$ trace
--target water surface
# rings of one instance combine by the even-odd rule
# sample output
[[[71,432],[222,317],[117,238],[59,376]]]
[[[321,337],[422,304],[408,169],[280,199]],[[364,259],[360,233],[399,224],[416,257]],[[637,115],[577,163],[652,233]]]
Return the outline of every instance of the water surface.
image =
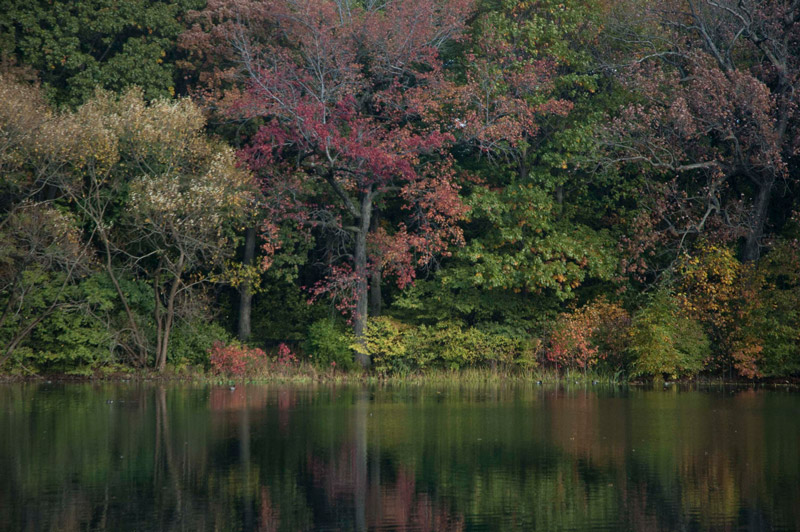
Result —
[[[124,383],[116,384],[20,384],[0,386],[0,530],[756,530],[800,530],[800,393],[753,389],[647,390],[626,388],[505,386],[363,388],[356,386],[187,386]]]

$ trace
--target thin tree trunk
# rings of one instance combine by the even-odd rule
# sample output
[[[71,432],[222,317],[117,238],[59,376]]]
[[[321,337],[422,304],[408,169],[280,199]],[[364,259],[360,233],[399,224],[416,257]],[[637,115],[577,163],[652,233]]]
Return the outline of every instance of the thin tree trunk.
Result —
[[[370,315],[374,316],[378,316],[381,314],[382,304],[382,293],[381,289],[382,275],[380,269],[375,266],[371,274],[369,300],[370,298],[369,311]]]
[[[181,253],[175,270],[173,274],[173,278],[168,297],[163,322],[162,336],[160,342],[160,352],[157,357],[157,369],[159,372],[164,370],[166,365],[170,334],[174,322],[175,306],[175,301],[181,281],[181,274],[183,270],[185,258],[183,253]]]
[[[163,325],[161,309],[162,304],[161,297],[161,287],[160,283],[161,273],[161,263],[160,261],[153,280],[154,298],[154,320],[156,324],[156,347],[154,361],[154,368],[158,368],[160,360],[161,348],[163,336]]]
[[[139,329],[134,316],[127,299],[123,291],[113,270],[109,241],[107,236],[104,231],[101,231],[101,238],[103,242],[106,259],[104,266],[110,278],[128,319],[136,344],[136,348],[138,352],[138,363],[140,367],[144,367],[147,362],[147,352],[143,336]]]
[[[378,264],[373,264],[372,268],[369,291],[369,314],[372,316],[378,316],[381,314],[382,304],[382,293],[381,289],[382,277],[382,273]],[[375,209],[371,222],[372,232],[376,231],[380,220],[380,212]]]
[[[168,348],[171,331],[174,321],[174,307],[175,295],[177,291],[179,280],[175,279],[171,288],[170,296],[168,302],[164,322],[163,335],[161,345],[162,350],[159,359],[158,371],[160,372],[164,370],[166,366]]]
[[[249,339],[251,332],[252,294],[252,287],[247,283],[243,283],[239,290],[239,309],[238,332],[238,337],[240,341],[245,342]],[[244,266],[249,266],[253,263],[255,251],[255,228],[251,227],[246,229],[245,234],[245,242],[242,262]]]
[[[356,289],[356,306],[354,320],[354,331],[359,347],[356,351],[356,358],[362,368],[367,369],[370,365],[370,359],[363,346],[363,336],[366,329],[368,314],[368,285],[366,245],[370,226],[373,196],[371,188],[362,195],[361,202],[361,214],[359,230],[355,236],[356,240],[354,260],[357,280]]]
[[[743,255],[743,260],[747,262],[757,261],[760,256],[760,250],[761,242],[766,224],[773,182],[771,179],[767,181],[759,183],[751,217],[750,229],[746,239]]]

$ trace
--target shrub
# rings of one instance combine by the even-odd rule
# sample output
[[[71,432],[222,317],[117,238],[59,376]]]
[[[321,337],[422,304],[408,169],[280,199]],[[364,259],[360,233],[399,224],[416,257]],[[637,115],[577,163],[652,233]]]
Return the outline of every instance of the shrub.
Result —
[[[552,328],[548,340],[548,347],[544,355],[546,361],[561,368],[585,370],[602,362],[619,371],[624,365],[624,360],[626,331],[630,324],[630,317],[626,310],[617,304],[600,299],[572,312],[559,315]]]
[[[474,328],[463,329],[460,325],[454,322],[442,322],[430,329],[427,345],[421,347],[430,352],[441,366],[454,370],[473,365],[480,360],[487,358],[488,344],[484,334]]]
[[[713,245],[705,246],[697,255],[684,257],[678,268],[681,279],[679,297],[689,316],[704,324],[716,350],[711,369],[722,370],[733,367],[740,376],[748,378],[784,375],[800,372],[800,359],[796,356],[800,348],[800,243],[795,239],[778,239],[769,253],[756,264],[742,264],[735,257],[731,249]]]
[[[402,324],[388,317],[377,317],[369,320],[363,339],[365,352],[370,356],[374,370],[379,373],[386,374],[407,374],[414,366],[423,367],[413,363],[407,356],[407,340],[404,336],[403,331],[406,327]],[[358,347],[353,344],[353,348]]]
[[[526,368],[532,368],[538,366],[537,358],[542,343],[538,338],[534,338],[524,329],[499,325],[488,325],[480,329],[484,336],[486,345],[482,357],[478,362],[482,364],[488,364],[494,367],[500,366],[507,369]]]
[[[263,350],[256,348],[250,348],[246,346],[235,342],[227,345],[220,341],[216,341],[209,350],[209,361],[211,366],[212,372],[218,375],[241,376],[252,374],[265,366],[267,362],[267,356]]]
[[[456,370],[468,367],[483,366],[514,368],[535,366],[538,342],[519,332],[510,335],[509,331],[483,330],[472,327],[465,327],[454,321],[442,322],[434,326],[410,326],[387,317],[370,319],[365,337],[366,352],[372,357],[373,367],[377,372],[387,374],[402,374],[434,367]]]
[[[183,321],[175,328],[169,344],[169,359],[172,364],[179,366],[188,364],[197,365],[202,365],[206,364],[208,354],[217,342],[227,344],[231,338],[229,333],[220,324],[202,319],[195,319],[188,321]]]
[[[328,369],[332,366],[344,370],[351,370],[355,365],[353,354],[353,337],[335,322],[329,319],[324,319],[315,322],[309,327],[304,348],[311,363],[319,369]]]
[[[297,357],[285,343],[280,343],[278,347],[278,352],[274,363],[273,368],[282,371],[298,365],[299,361]]]
[[[735,361],[741,367],[754,366],[761,376],[780,376],[800,373],[800,290],[800,242],[796,239],[784,239],[778,241],[771,251],[762,258],[752,276],[744,285],[749,292],[748,305],[738,316],[741,327],[741,336],[751,342],[742,342],[745,347],[755,345],[756,352],[735,352]]]
[[[677,301],[669,292],[662,290],[657,293],[646,307],[634,316],[631,327],[629,351],[633,359],[633,376],[653,376],[658,379],[668,376],[675,378],[682,376],[693,376],[703,368],[703,363],[710,350],[710,343],[701,325],[688,316]]]

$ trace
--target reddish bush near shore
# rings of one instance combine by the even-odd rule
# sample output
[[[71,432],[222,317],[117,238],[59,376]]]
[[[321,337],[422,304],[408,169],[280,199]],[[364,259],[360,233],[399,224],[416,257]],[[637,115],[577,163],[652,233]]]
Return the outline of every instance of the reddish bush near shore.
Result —
[[[209,358],[212,370],[215,374],[222,375],[241,376],[254,371],[265,364],[267,361],[267,356],[265,352],[258,348],[251,348],[237,344],[232,344],[226,345],[220,341],[216,341],[209,351]]]

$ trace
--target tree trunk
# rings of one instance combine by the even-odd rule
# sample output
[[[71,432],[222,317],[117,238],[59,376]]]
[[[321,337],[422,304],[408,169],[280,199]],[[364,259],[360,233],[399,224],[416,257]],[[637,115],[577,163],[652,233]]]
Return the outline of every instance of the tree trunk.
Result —
[[[382,305],[382,296],[381,287],[382,277],[380,269],[376,266],[371,273],[369,300],[369,313],[373,316],[380,316]]]
[[[356,361],[366,370],[370,365],[370,359],[363,346],[363,336],[366,329],[368,314],[368,282],[366,245],[370,226],[372,206],[372,192],[371,188],[362,194],[361,203],[359,231],[354,235],[356,239],[354,260],[356,277],[356,305],[354,319],[354,331],[359,347],[356,351]]]
[[[756,197],[751,216],[749,231],[746,238],[743,254],[743,261],[748,262],[756,261],[760,256],[760,245],[764,232],[768,215],[768,211],[773,183],[772,179],[758,182]]]
[[[154,300],[154,320],[156,324],[156,345],[154,361],[154,368],[158,368],[160,361],[160,355],[162,350],[161,346],[163,337],[163,325],[161,309],[162,304],[160,279],[161,275],[161,261],[153,278]]]
[[[158,342],[159,348],[156,358],[157,362],[156,367],[157,371],[161,372],[165,369],[166,365],[170,334],[174,322],[175,306],[175,302],[181,281],[181,274],[183,270],[185,259],[184,254],[181,252],[175,271],[172,273],[173,277],[163,317],[163,328],[160,327],[161,331],[161,335]],[[158,301],[156,306],[158,307]]]
[[[381,290],[382,276],[381,270],[378,264],[373,264],[372,268],[369,291],[369,314],[372,316],[378,316],[381,314],[382,302],[382,292]],[[373,232],[377,230],[380,218],[380,212],[376,209],[372,216],[371,225]]]
[[[247,283],[243,283],[239,289],[239,309],[238,332],[238,337],[240,341],[245,342],[249,339],[251,332],[252,294],[252,287]],[[254,227],[246,228],[245,235],[245,242],[242,262],[244,266],[250,266],[254,260],[256,236]]]
[[[109,239],[104,231],[100,232],[103,243],[106,260],[104,265],[107,273],[113,284],[127,317],[136,346],[138,353],[138,363],[139,367],[145,367],[147,363],[147,348],[144,336],[140,331],[134,315],[127,298],[119,283],[113,268]],[[95,226],[101,226],[97,222]]]

